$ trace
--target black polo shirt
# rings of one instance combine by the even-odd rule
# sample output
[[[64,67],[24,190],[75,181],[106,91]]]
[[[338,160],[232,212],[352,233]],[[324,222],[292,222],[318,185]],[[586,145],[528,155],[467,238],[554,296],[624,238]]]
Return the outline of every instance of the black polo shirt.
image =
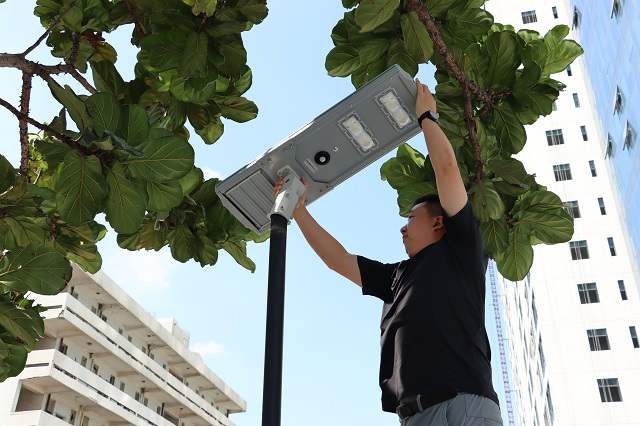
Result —
[[[381,360],[379,376],[383,411],[394,412],[399,402],[418,394],[426,395],[428,399],[439,400],[460,392],[471,393],[487,397],[499,403],[492,385],[491,370],[491,352],[485,328],[485,274],[488,262],[478,224],[473,215],[471,206],[468,202],[455,216],[443,218],[446,232],[440,240],[426,247],[410,259],[394,264],[385,264],[358,256],[363,294],[375,296],[384,302],[381,321]]]

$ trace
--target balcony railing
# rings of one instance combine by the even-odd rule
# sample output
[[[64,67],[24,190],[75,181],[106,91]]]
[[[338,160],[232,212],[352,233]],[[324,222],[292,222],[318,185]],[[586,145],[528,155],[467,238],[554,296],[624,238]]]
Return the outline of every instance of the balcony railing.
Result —
[[[106,348],[111,348],[111,352],[144,376],[149,378],[192,411],[211,423],[218,423],[224,426],[234,426],[234,424],[213,405],[197,394],[193,390],[173,376],[158,363],[130,342],[80,302],[68,294],[64,294],[64,300],[56,300],[56,305],[62,304],[60,308],[47,311],[51,317],[63,317],[97,341]],[[47,305],[51,304],[47,300]]]
[[[24,379],[39,377],[51,377],[78,393],[96,402],[109,411],[119,416],[124,420],[135,425],[171,426],[171,423],[155,412],[120,390],[70,358],[54,349],[37,350],[30,353],[27,360],[27,366],[19,378]]]

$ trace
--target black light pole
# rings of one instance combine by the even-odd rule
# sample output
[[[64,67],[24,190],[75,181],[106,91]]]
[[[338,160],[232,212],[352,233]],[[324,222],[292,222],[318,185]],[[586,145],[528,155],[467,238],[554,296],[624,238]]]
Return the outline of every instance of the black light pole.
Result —
[[[281,422],[281,400],[282,378],[284,304],[285,288],[285,275],[287,219],[283,216],[274,212],[271,216],[271,226],[269,264],[266,326],[264,372],[262,422],[262,426],[279,426]]]
[[[270,222],[271,226],[268,283],[264,371],[263,396],[262,426],[281,426],[281,402],[284,310],[286,247],[287,227],[293,215],[293,211],[305,189],[298,175],[289,167],[284,167],[279,174],[280,178],[281,190],[277,195],[270,214]]]

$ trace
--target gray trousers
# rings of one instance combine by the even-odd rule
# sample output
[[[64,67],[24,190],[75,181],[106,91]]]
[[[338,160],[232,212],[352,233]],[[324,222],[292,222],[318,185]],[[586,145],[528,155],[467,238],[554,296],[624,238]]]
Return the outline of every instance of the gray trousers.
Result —
[[[494,401],[488,398],[472,394],[460,393],[456,397],[430,407],[400,422],[402,426],[503,426],[499,407]]]

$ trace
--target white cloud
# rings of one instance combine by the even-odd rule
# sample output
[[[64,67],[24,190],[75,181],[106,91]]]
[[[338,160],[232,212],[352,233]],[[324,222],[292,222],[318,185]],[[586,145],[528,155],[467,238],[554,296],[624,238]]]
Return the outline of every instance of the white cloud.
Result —
[[[170,286],[174,261],[169,251],[165,249],[159,252],[142,250],[136,251],[130,251],[116,248],[115,253],[109,253],[105,258],[104,266],[102,270],[114,280],[121,287],[135,296],[144,294],[150,291],[155,292],[165,290]]]
[[[207,180],[207,179],[216,178],[222,180],[223,178],[222,174],[219,172],[210,168],[206,167],[202,167],[201,170],[203,171],[204,179]]]
[[[224,352],[224,348],[221,344],[211,341],[206,342],[197,342],[191,345],[190,349],[194,352],[198,353],[203,357],[207,355],[220,354]]]

